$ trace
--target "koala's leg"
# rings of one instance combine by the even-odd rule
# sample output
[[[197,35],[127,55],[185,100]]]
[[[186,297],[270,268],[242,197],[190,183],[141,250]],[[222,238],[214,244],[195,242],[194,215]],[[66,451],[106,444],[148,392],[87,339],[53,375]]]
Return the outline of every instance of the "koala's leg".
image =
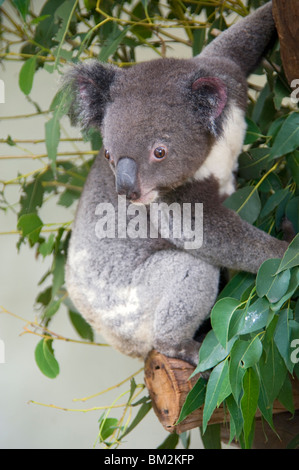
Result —
[[[153,345],[155,349],[169,357],[176,357],[196,365],[198,361],[198,351],[200,344],[192,338],[200,326],[209,315],[218,293],[219,270],[203,261],[195,258],[187,253],[169,250],[164,252],[160,252],[152,257],[149,291],[158,299],[154,314],[153,337]]]

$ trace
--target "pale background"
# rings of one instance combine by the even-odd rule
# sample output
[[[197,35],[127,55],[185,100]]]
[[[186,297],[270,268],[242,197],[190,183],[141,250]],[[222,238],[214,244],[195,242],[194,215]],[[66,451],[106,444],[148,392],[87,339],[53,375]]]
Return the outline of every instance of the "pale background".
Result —
[[[98,433],[97,421],[103,411],[93,411],[86,413],[58,410],[28,403],[29,400],[70,408],[83,409],[110,404],[128,385],[109,394],[81,403],[73,403],[73,398],[88,396],[115,385],[139,369],[142,364],[111,349],[55,341],[54,346],[61,372],[55,380],[47,379],[38,369],[34,357],[34,350],[40,338],[31,334],[21,335],[25,323],[6,314],[0,314],[0,338],[5,344],[5,363],[0,365],[0,448],[92,448]],[[34,251],[23,245],[18,254],[16,246],[19,236],[12,234],[6,235],[0,234],[0,305],[15,314],[32,321],[38,313],[34,305],[36,296],[46,286],[38,287],[38,282],[47,270],[49,261],[36,260]],[[18,87],[19,62],[5,62],[5,68],[0,68],[0,78],[5,82],[5,103],[0,105],[0,138],[5,138],[9,135],[17,139],[44,139],[45,116],[22,119],[2,120],[3,116],[31,113],[35,110]],[[155,449],[168,435],[151,411],[138,427],[126,439],[126,443],[119,448],[130,449]],[[36,75],[31,98],[39,103],[43,110],[47,110],[58,88],[58,78],[41,70]],[[41,167],[43,163],[29,159],[0,159],[0,181],[7,181]],[[54,204],[41,213],[41,218],[48,222],[68,221],[73,218],[75,206],[67,210]],[[52,330],[70,338],[78,338],[64,311],[59,311],[50,326]],[[16,230],[16,216],[11,212],[5,214],[0,210],[0,233]],[[25,154],[23,150],[0,143],[0,156]],[[18,187],[11,185],[7,194],[11,203],[15,203],[19,200]],[[20,144],[35,154],[46,152],[43,144],[34,145]],[[192,432],[191,448],[201,447],[198,429]],[[168,56],[186,57],[186,50],[169,51]],[[138,374],[137,383],[143,383],[143,374]],[[110,417],[118,417],[120,412],[112,411]],[[78,130],[68,131],[77,136]],[[139,59],[146,60],[141,51]],[[69,129],[66,120],[64,125]],[[125,397],[119,402],[124,403]],[[60,146],[60,151],[66,147]]]

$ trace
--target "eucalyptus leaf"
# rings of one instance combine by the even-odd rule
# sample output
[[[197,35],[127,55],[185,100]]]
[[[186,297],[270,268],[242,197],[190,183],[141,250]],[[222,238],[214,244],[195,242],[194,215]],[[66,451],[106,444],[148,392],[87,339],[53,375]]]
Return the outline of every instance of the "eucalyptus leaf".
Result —
[[[290,373],[292,373],[294,365],[291,360],[290,339],[291,334],[288,315],[289,315],[288,308],[279,312],[279,316],[274,336],[274,341],[277,347],[279,352],[285,363]]]
[[[281,264],[281,260],[273,258],[265,261],[261,266],[258,272],[256,282],[256,291],[259,297],[266,296],[271,303],[278,302],[281,298],[287,291],[289,286],[291,275],[290,271],[286,270],[279,272],[279,268]]]
[[[270,307],[269,302],[264,298],[259,298],[245,310],[244,323],[243,321],[242,328],[237,332],[242,335],[255,332],[265,327],[267,323],[269,315],[269,311]]]
[[[243,395],[240,404],[242,412],[243,420],[243,425],[245,445],[246,448],[249,448],[249,439],[255,415],[257,409],[259,394],[259,379],[256,373],[253,368],[247,369],[243,379]]]
[[[247,126],[246,134],[244,142],[244,145],[247,145],[252,143],[259,139],[262,135],[260,130],[258,126],[257,126],[255,122],[248,118],[246,118]]]
[[[254,284],[255,277],[253,274],[245,272],[239,272],[234,276],[224,288],[219,295],[217,300],[227,297],[234,298],[240,300],[243,294],[248,288]]]
[[[181,410],[180,415],[176,424],[181,422],[190,414],[194,411],[199,408],[203,405],[205,401],[206,387],[206,382],[201,376],[188,394]]]
[[[28,238],[31,243],[34,244],[38,241],[41,230],[43,226],[43,223],[39,216],[35,214],[24,214],[19,218],[18,223],[18,229],[22,231],[23,236]]]
[[[31,57],[25,61],[20,71],[19,78],[19,85],[21,90],[25,95],[29,95],[32,89],[34,76],[36,68],[36,57]]]
[[[293,111],[284,122],[281,127],[274,140],[270,155],[273,158],[277,158],[283,155],[285,155],[297,149],[299,145],[299,113]]]
[[[289,190],[287,189],[282,189],[280,190],[279,190],[269,197],[262,209],[260,215],[261,218],[265,217],[273,211],[289,194]]]
[[[43,338],[38,344],[35,350],[35,359],[38,366],[42,373],[49,378],[56,378],[59,373],[59,366],[57,361],[54,355],[54,351],[52,345],[53,340]]]
[[[94,340],[94,336],[92,328],[86,321],[82,316],[82,315],[76,312],[69,310],[69,316],[72,323],[77,332],[80,336],[81,338],[86,339],[92,342]]]
[[[242,388],[243,379],[245,372],[247,368],[252,367],[258,362],[261,356],[262,352],[262,344],[258,336],[256,336],[251,340],[244,341],[240,339],[236,341],[231,351],[230,356],[230,361],[229,374],[231,387],[234,398],[238,404]]]
[[[26,20],[26,18],[30,4],[30,0],[12,0],[13,5],[15,6],[21,15],[24,21]]]
[[[118,419],[114,418],[104,418],[99,420],[100,434],[99,432],[101,442],[104,441],[110,437],[118,426]]]
[[[216,366],[211,373],[207,386],[206,393],[205,403],[203,413],[203,434],[207,427],[208,422],[210,419],[217,405],[218,400],[222,385],[223,382],[226,378],[228,374],[228,361],[226,360]]]
[[[239,189],[235,192],[224,201],[224,205],[232,210],[236,211],[239,214],[241,218],[252,224],[256,221],[260,213],[261,207],[261,202],[258,193],[254,187],[251,186],[247,186]]]
[[[232,394],[226,399],[226,401],[225,402],[229,412],[230,416],[231,425],[230,434],[230,443],[236,436],[236,439],[238,439],[242,431],[243,425],[243,419],[241,409],[239,405],[236,402]]]
[[[267,402],[269,407],[277,397],[283,385],[287,373],[287,369],[283,360],[272,338],[266,352],[263,353],[259,362],[260,376],[262,382],[264,387]]]
[[[205,337],[203,342],[199,350],[199,362],[192,376],[200,372],[210,369],[216,365],[224,359],[229,354],[233,341],[228,342],[226,349],[221,345],[216,336],[214,331],[211,329]]]
[[[218,301],[213,308],[211,314],[211,321],[213,329],[218,340],[225,349],[229,340],[229,327],[231,319],[235,311],[239,306],[240,302],[236,299],[232,298],[225,298]]]
[[[263,173],[269,169],[271,165],[270,152],[269,148],[260,147],[262,148],[253,148],[245,152],[241,153],[239,160],[239,175],[247,180],[259,178],[263,175]]]
[[[297,235],[292,241],[286,251],[276,272],[278,274],[283,271],[287,269],[289,269],[295,266],[299,266],[299,234],[297,234]]]

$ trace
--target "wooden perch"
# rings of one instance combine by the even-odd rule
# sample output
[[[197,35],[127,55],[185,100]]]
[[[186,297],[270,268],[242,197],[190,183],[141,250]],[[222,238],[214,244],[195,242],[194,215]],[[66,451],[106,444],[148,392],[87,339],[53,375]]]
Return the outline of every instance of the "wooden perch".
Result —
[[[282,60],[285,72],[289,84],[295,79],[299,79],[299,49],[298,45],[299,37],[299,0],[273,0],[273,14],[279,38]]]
[[[145,382],[152,400],[153,408],[158,418],[165,429],[171,433],[175,432],[178,434],[202,425],[203,408],[202,407],[192,413],[176,426],[175,424],[179,417],[181,409],[188,393],[199,378],[199,374],[188,380],[195,368],[187,362],[177,359],[167,357],[157,351],[153,350],[146,359],[145,364]],[[223,424],[229,420],[229,414],[224,412],[223,407],[216,408],[208,424],[214,424],[219,423]],[[295,410],[299,409],[299,384],[298,380],[293,380],[293,391]],[[276,400],[273,407],[273,414],[285,413],[286,409]],[[259,412],[256,416],[260,416]]]

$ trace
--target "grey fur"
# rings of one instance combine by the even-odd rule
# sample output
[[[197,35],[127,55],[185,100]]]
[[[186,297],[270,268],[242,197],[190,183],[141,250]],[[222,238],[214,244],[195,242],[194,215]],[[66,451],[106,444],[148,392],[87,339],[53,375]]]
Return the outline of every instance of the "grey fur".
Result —
[[[194,364],[197,362],[199,345],[193,338],[198,327],[208,316],[217,296],[220,266],[255,272],[266,258],[282,256],[287,245],[241,220],[239,216],[221,205],[226,194],[231,192],[232,173],[242,140],[247,96],[246,77],[260,59],[275,34],[270,2],[251,16],[241,21],[210,44],[199,57],[188,60],[164,59],[142,63],[125,70],[108,67],[96,62],[74,68],[66,79],[73,93],[74,101],[72,109],[73,119],[86,128],[92,125],[101,128],[104,144],[110,155],[110,166],[103,157],[103,152],[98,156],[89,174],[78,208],[69,249],[66,277],[69,294],[79,311],[116,348],[128,355],[144,358],[153,347],[169,356],[182,358]],[[200,249],[184,250],[184,239],[118,238],[113,239],[96,237],[98,203],[110,202],[117,211],[117,197],[114,172],[117,176],[123,192],[135,195],[135,202],[165,201],[169,203],[202,202],[204,210],[204,243]],[[168,150],[166,157],[156,161],[152,153],[156,147]],[[123,177],[123,168],[134,168],[134,175]],[[223,151],[223,165],[215,164],[221,156]],[[234,149],[234,140],[241,141]]]

